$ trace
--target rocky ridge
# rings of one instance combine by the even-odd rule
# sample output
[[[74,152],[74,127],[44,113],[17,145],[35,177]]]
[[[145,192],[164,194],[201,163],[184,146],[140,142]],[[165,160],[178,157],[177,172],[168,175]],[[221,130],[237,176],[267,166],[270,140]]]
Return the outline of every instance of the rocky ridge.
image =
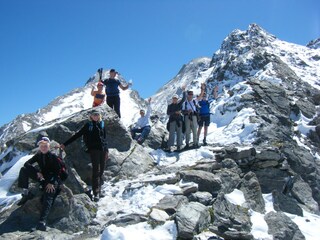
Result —
[[[269,228],[264,239],[306,239],[301,229],[287,214],[303,216],[305,211],[319,215],[320,194],[319,163],[319,108],[320,102],[319,79],[319,50],[286,43],[277,39],[256,24],[252,24],[247,31],[235,30],[224,40],[220,48],[211,59],[197,59],[184,66],[175,79],[169,82],[154,96],[156,113],[163,115],[167,101],[173,93],[180,93],[178,87],[184,84],[198,92],[199,83],[207,82],[209,96],[214,86],[218,85],[220,98],[211,106],[215,121],[224,119],[225,131],[245,111],[251,108],[248,122],[240,123],[238,129],[230,129],[240,136],[247,125],[255,126],[250,134],[253,138],[238,141],[225,145],[218,142],[211,142],[209,146],[193,152],[170,155],[163,153],[165,158],[177,158],[173,163],[167,164],[155,161],[154,154],[162,144],[166,131],[162,122],[155,122],[150,138],[143,147],[132,141],[127,129],[119,120],[112,110],[104,106],[100,108],[106,121],[110,145],[111,158],[105,172],[107,196],[111,204],[117,205],[118,200],[124,201],[145,188],[164,188],[168,185],[178,186],[174,194],[166,194],[156,203],[149,206],[146,212],[127,210],[123,204],[117,211],[100,204],[93,204],[87,197],[85,193],[90,180],[90,160],[81,151],[81,141],[77,142],[68,149],[65,159],[72,173],[65,185],[71,189],[74,196],[67,190],[60,196],[49,224],[50,228],[46,236],[39,232],[28,233],[29,224],[36,222],[36,212],[35,207],[40,198],[36,198],[22,208],[14,206],[5,208],[1,213],[0,235],[4,239],[14,238],[75,239],[97,237],[104,230],[103,237],[111,234],[110,226],[124,227],[145,222],[149,223],[155,228],[173,220],[177,230],[172,230],[172,235],[180,239],[204,239],[200,232],[204,232],[212,239],[258,239],[252,229],[256,228],[252,216],[261,215]],[[34,142],[41,130],[57,142],[62,142],[77,130],[87,119],[88,111],[84,110],[71,115],[64,119],[57,119],[41,125],[37,130],[30,131],[6,142],[2,159],[9,162],[16,152],[31,152],[34,148]],[[271,194],[274,211],[267,211],[264,194]],[[231,194],[239,194],[243,202],[233,202]],[[180,162],[179,157],[190,158],[191,164]],[[143,106],[143,100],[139,100],[137,104]],[[228,117],[231,113],[233,117],[230,121]],[[15,184],[10,191],[15,192]],[[120,183],[125,187],[119,189]]]

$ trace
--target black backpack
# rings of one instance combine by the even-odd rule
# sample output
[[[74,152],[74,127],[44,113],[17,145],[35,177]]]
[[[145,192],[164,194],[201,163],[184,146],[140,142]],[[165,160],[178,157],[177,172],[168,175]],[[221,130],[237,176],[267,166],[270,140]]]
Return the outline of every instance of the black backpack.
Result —
[[[69,172],[68,174],[68,170],[65,163],[62,159],[63,158],[57,157],[60,167],[59,178],[63,181],[64,181],[68,178]]]

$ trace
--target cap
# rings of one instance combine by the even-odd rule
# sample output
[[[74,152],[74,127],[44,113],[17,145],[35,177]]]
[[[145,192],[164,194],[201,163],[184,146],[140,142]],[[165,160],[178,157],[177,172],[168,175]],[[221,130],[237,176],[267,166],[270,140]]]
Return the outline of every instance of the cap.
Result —
[[[144,109],[140,109],[140,114],[141,112],[145,113],[145,110]]]
[[[189,95],[193,94],[193,92],[194,91],[190,90],[188,91],[187,92],[188,96]]]
[[[37,145],[40,145],[42,143],[50,143],[50,139],[47,137],[43,137],[38,141]]]
[[[98,86],[102,86],[105,85],[101,82],[100,82],[96,85]]]
[[[91,115],[100,115],[100,112],[97,110],[95,109],[91,111],[90,114]]]
[[[114,72],[116,72],[115,69],[111,69],[109,72],[109,73]]]
[[[178,99],[180,97],[176,94],[175,94],[171,97],[174,98]]]

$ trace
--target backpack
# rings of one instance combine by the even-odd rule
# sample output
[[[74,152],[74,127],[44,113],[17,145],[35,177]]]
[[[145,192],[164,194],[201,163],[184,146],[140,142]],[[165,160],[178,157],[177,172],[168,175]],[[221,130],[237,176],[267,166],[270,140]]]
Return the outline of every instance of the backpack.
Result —
[[[61,157],[57,157],[60,167],[60,169],[59,176],[62,181],[65,181],[68,177],[69,174],[65,163],[62,159]]]
[[[199,121],[200,118],[199,113],[199,107],[196,103],[194,99],[192,100],[194,105],[196,109],[193,109],[192,105],[190,104],[191,107],[193,111],[193,114],[197,117],[197,121]],[[188,101],[185,101],[185,111],[187,108]]]
[[[88,145],[88,140],[89,142],[88,136],[84,135],[82,136],[81,145],[82,149],[87,153],[89,152]],[[89,125],[88,128],[88,129],[90,133],[93,129],[93,124],[91,120],[88,125]],[[100,121],[100,123],[99,121],[101,129],[104,129],[104,121]]]

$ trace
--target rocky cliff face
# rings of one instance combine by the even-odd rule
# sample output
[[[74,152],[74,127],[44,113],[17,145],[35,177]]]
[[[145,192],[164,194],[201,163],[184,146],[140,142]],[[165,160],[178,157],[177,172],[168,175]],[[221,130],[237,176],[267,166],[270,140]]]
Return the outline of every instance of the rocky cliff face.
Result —
[[[81,151],[81,142],[77,141],[67,149],[65,158],[71,173],[65,185],[75,194],[71,197],[68,191],[61,194],[50,219],[47,239],[71,239],[97,237],[114,240],[119,236],[126,236],[125,228],[134,236],[134,229],[142,229],[156,239],[308,239],[310,226],[317,223],[320,200],[320,150],[320,81],[320,53],[315,40],[306,47],[281,41],[257,25],[252,23],[246,31],[234,30],[223,42],[220,49],[210,58],[198,58],[183,66],[178,75],[161,88],[153,97],[153,110],[160,118],[155,117],[150,138],[141,146],[131,139],[128,128],[139,108],[145,107],[145,102],[135,91],[122,93],[127,107],[133,108],[120,121],[112,110],[105,106],[99,108],[106,122],[110,146],[110,156],[104,176],[106,180],[104,190],[106,197],[97,204],[92,204],[85,194],[90,183],[90,159]],[[0,185],[7,182],[20,158],[33,151],[35,140],[40,133],[48,135],[57,142],[63,142],[86,122],[91,101],[89,92],[94,81],[92,77],[84,87],[56,99],[45,108],[36,113],[21,116],[2,128],[1,142],[6,144],[1,149],[1,169],[3,176]],[[207,84],[207,92],[210,98],[214,87],[218,86],[219,97],[211,105],[211,124],[208,137],[209,146],[180,153],[165,153],[160,148],[165,138],[166,107],[173,94],[181,94],[180,86],[185,85],[197,93],[202,82]],[[3,239],[31,237],[26,231],[36,220],[35,208],[38,198],[21,208],[15,206],[17,195],[9,199],[0,192],[0,234]],[[8,193],[15,194],[17,190],[13,180]],[[299,216],[309,226],[305,227],[296,220]],[[38,231],[31,234],[34,239],[43,236]]]

